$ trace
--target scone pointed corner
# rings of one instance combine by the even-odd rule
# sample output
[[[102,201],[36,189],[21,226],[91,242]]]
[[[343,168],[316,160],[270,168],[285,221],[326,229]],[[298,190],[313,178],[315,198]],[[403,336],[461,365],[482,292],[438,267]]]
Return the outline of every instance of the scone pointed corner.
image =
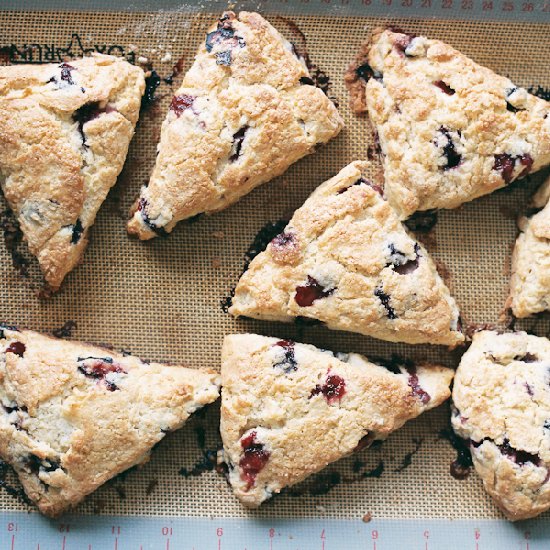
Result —
[[[0,404],[0,456],[14,468],[30,500],[35,503],[41,512],[52,517],[60,515],[114,476],[147,460],[152,449],[168,432],[180,428],[194,411],[214,401],[219,397],[220,377],[216,371],[205,369],[197,370],[186,367],[144,362],[136,357],[88,344],[60,340],[30,331],[0,324]]]
[[[379,138],[386,181],[386,196],[402,220],[416,211],[455,207],[489,193],[550,164],[550,103],[529,93],[508,79],[477,63],[443,42],[390,29],[376,29],[345,75],[353,108],[360,113],[368,111],[370,121]]]
[[[57,65],[17,65],[0,67],[0,171],[4,195],[19,224],[30,252],[37,257],[45,279],[53,290],[58,289],[64,278],[80,261],[87,245],[89,232],[99,209],[122,169],[138,118],[145,83],[143,70],[118,57],[95,54],[89,57]],[[31,92],[22,94],[23,89]]]
[[[439,344],[454,347],[464,341],[458,307],[424,247],[409,234],[384,197],[384,190],[367,177],[369,162],[357,161],[345,167],[336,176],[319,186],[296,212],[283,232],[272,240],[265,251],[256,256],[238,282],[229,312],[233,315],[286,322],[302,317],[319,320],[332,329],[350,331],[390,341]]]
[[[228,207],[256,187],[280,175],[291,165],[337,135],[345,125],[334,104],[314,83],[304,60],[284,37],[257,12],[226,12],[209,30],[198,50],[195,60],[172,99],[162,128],[156,163],[148,185],[143,188],[131,211],[127,231],[143,240],[170,233],[179,221],[204,213],[216,212]]]
[[[516,318],[524,318],[550,309],[550,234],[550,177],[548,177],[534,196],[527,214],[519,220],[520,233],[517,238],[512,256],[512,273],[510,281],[510,290],[507,304]]]
[[[456,372],[452,395],[453,407],[452,425],[456,434],[468,442],[474,467],[486,490],[510,521],[532,518],[550,509],[550,449],[548,443],[550,408],[550,391],[548,387],[548,364],[550,360],[550,342],[547,338],[539,337],[522,332],[499,333],[495,331],[482,331],[474,335],[472,344],[463,356]]]
[[[411,419],[440,404],[450,396],[449,386],[454,375],[453,370],[437,366],[416,366],[411,361],[394,359],[383,366],[369,362],[367,358],[357,354],[337,354],[300,343],[252,334],[226,336],[222,353],[222,400],[220,429],[223,443],[223,458],[228,466],[229,480],[236,496],[246,507],[256,507],[276,493],[299,482],[337,460],[386,437]]]

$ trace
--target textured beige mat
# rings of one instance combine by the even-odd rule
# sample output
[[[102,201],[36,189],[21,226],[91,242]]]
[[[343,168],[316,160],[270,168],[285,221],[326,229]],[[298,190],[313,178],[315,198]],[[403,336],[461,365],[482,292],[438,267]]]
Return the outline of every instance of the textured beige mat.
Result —
[[[374,18],[267,17],[270,21],[302,50],[305,45],[313,62],[330,77],[329,95],[337,100],[348,127],[337,139],[292,167],[285,175],[257,189],[227,211],[186,224],[181,223],[169,238],[142,243],[126,237],[125,220],[130,204],[152,169],[160,126],[171,95],[171,87],[163,82],[157,90],[155,103],[143,113],[122,175],[99,213],[83,264],[68,276],[60,293],[47,300],[37,298],[37,268],[31,263],[28,277],[22,277],[12,265],[12,256],[0,242],[0,320],[48,332],[74,319],[73,338],[110,344],[156,360],[184,361],[192,366],[218,367],[222,339],[225,333],[252,331],[315,344],[335,350],[361,352],[375,357],[394,353],[456,365],[460,354],[430,347],[389,344],[357,335],[332,332],[322,327],[285,325],[247,320],[236,321],[223,312],[220,304],[237,281],[245,261],[245,253],[262,227],[280,219],[297,208],[315,187],[352,160],[366,157],[373,144],[367,121],[351,115],[342,76],[370,27],[389,22]],[[457,453],[437,433],[447,425],[448,410],[445,406],[410,423],[379,447],[346,459],[286,494],[274,499],[253,515],[271,517],[314,517],[357,518],[370,511],[374,517],[487,518],[499,516],[474,474],[462,482],[449,476],[449,465]],[[49,60],[68,52],[78,55],[89,48],[147,58],[160,77],[169,77],[176,62],[185,70],[190,66],[196,47],[217,14],[193,15],[185,12],[141,13],[44,13],[0,12],[1,58]],[[248,513],[238,504],[222,476],[211,470],[211,455],[219,443],[217,405],[162,441],[149,464],[103,487],[78,509],[84,513],[98,512],[118,514],[243,516]],[[516,234],[515,218],[542,177],[538,174],[512,187],[453,211],[440,213],[438,223],[425,240],[430,253],[439,261],[466,320],[471,323],[499,323],[507,291],[510,250]],[[389,21],[407,30],[447,41],[478,62],[512,78],[516,84],[550,94],[548,25],[401,20]],[[542,335],[550,329],[548,318],[517,323]],[[26,509],[17,499],[0,490],[0,507],[11,510]],[[194,468],[203,475],[184,476]]]

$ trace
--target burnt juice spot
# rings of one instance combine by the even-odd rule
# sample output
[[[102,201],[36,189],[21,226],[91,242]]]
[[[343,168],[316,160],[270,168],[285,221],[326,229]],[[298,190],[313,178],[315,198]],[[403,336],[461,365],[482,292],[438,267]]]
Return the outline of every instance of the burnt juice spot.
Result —
[[[269,222],[264,225],[257,234],[245,254],[245,264],[243,272],[247,269],[250,264],[255,257],[266,249],[269,243],[280,234],[281,234],[288,223],[288,220],[283,219],[273,222]]]
[[[178,96],[174,96],[171,101],[170,108],[176,115],[178,117],[187,109],[191,108],[196,98],[193,96],[183,94]]]
[[[444,170],[448,170],[456,167],[460,164],[462,157],[457,151],[449,130],[442,126],[438,131],[446,138],[446,142],[443,148],[443,155],[447,161],[447,165],[440,168]]]
[[[378,297],[386,311],[386,316],[392,320],[397,318],[395,311],[390,304],[390,297],[388,294],[384,293],[383,288],[380,286],[374,289],[374,296]]]
[[[266,465],[270,457],[270,452],[266,450],[264,444],[256,440],[257,433],[253,430],[250,434],[241,440],[241,446],[243,450],[243,455],[240,460],[239,465],[241,469],[241,479],[247,483],[247,491],[254,485],[257,476]]]
[[[237,131],[233,136],[232,150],[229,159],[230,162],[235,162],[239,157],[241,153],[242,145],[245,138],[246,133],[249,127],[250,126],[244,126]]]
[[[439,436],[444,439],[448,440],[457,453],[457,457],[450,465],[450,473],[453,478],[460,480],[466,479],[472,470],[473,464],[468,442],[456,435],[452,428],[446,428],[440,431]]]
[[[328,372],[324,385],[317,385],[311,392],[310,397],[320,394],[323,394],[329,405],[333,404],[338,401],[340,401],[346,392],[344,379],[338,375],[331,374]]]
[[[296,287],[296,292],[294,298],[296,303],[301,307],[310,307],[316,300],[328,297],[335,292],[335,288],[327,289],[322,286],[316,279],[308,275],[307,284]]]
[[[438,213],[435,209],[433,210],[419,211],[414,214],[404,222],[407,227],[412,231],[424,233],[430,232],[435,226],[437,222],[438,218]]]
[[[417,373],[416,368],[412,362],[407,362],[405,365],[405,369],[409,375],[408,380],[408,384],[411,388],[412,394],[418,398],[422,403],[426,405],[431,399],[430,395],[420,386],[419,379]]]
[[[515,157],[507,153],[494,155],[494,161],[493,170],[501,172],[502,177],[505,183],[507,184],[511,182],[513,178],[513,173],[518,160],[524,168],[521,172],[518,177],[524,177],[530,172],[533,164],[533,158],[528,154],[521,155]]]
[[[72,227],[71,244],[76,244],[80,241],[82,234],[84,230],[82,223],[80,219],[78,219]]]
[[[308,85],[315,86],[315,82],[309,77],[301,77],[299,80],[300,84],[304,85]]]
[[[140,198],[138,205],[138,210],[141,214],[141,216],[144,222],[148,227],[150,229],[159,236],[164,237],[168,235],[167,231],[162,227],[158,226],[153,222],[152,222],[147,214],[146,210],[148,203],[145,198]]]
[[[440,89],[443,92],[448,95],[453,95],[457,92],[456,91],[442,80],[441,80],[433,82],[435,83],[433,84]]]
[[[148,75],[145,79],[145,89],[141,105],[141,110],[144,110],[151,106],[155,100],[155,94],[157,89],[161,83],[161,78],[155,70],[151,70]]]
[[[297,370],[297,363],[295,357],[294,350],[295,346],[295,342],[288,340],[280,340],[274,344],[275,347],[279,347],[283,349],[284,353],[284,358],[278,362],[273,365],[274,368],[279,368],[283,370],[285,374],[289,374],[289,373]]]
[[[19,357],[23,357],[24,354],[26,350],[26,347],[24,343],[17,341],[15,341],[10,344],[6,350],[6,353],[12,353],[19,356]]]
[[[71,337],[73,330],[77,328],[77,323],[73,320],[67,320],[62,326],[53,330],[52,333],[56,338]]]

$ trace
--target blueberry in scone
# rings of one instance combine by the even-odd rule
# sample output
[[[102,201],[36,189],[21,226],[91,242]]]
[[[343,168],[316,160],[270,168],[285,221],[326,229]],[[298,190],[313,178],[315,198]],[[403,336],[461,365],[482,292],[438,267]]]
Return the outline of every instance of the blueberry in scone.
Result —
[[[16,215],[30,252],[37,257],[46,281],[52,289],[57,289],[65,277],[80,261],[88,242],[88,235],[98,210],[122,169],[138,117],[145,82],[142,70],[117,57],[95,54],[89,57],[57,65],[17,65],[0,67],[0,173],[4,195]]]
[[[346,73],[346,82],[352,98],[352,108],[359,113],[367,111],[380,143],[385,174],[387,198],[403,220],[416,211],[438,208],[455,208],[463,203],[489,193],[550,163],[550,103],[532,95],[509,80],[478,64],[443,42],[388,29],[376,29]]]
[[[45,515],[55,516],[76,504],[106,481],[125,470],[148,460],[151,449],[170,431],[180,428],[194,411],[216,400],[219,393],[219,376],[213,371],[144,362],[135,357],[87,344],[54,339],[34,332],[0,324],[0,457],[15,469],[28,496]]]
[[[519,220],[519,224],[521,232],[516,241],[512,259],[512,274],[510,286],[510,295],[507,303],[516,317],[521,318],[550,309],[550,178],[548,178],[533,198],[531,211]]]
[[[132,208],[128,231],[143,240],[170,233],[177,222],[204,213],[224,209],[256,187],[283,173],[289,166],[338,134],[344,124],[334,105],[322,91],[314,86],[304,60],[280,33],[256,12],[226,12],[210,30],[201,44],[193,64],[173,98],[162,128],[156,163],[148,185],[142,188],[140,196]]]
[[[445,401],[450,395],[449,386],[453,376],[453,370],[433,365],[418,365],[406,360],[395,360],[384,366],[374,364],[359,354],[337,354],[308,345],[251,334],[226,335],[222,353],[222,387],[221,432],[224,448],[221,459],[227,464],[229,480],[237,497],[247,506],[255,507],[284,488],[295,484],[337,460],[378,440],[383,440],[409,420]]]
[[[284,231],[272,240],[265,251],[255,257],[237,285],[229,312],[233,315],[288,322],[298,317],[320,320],[332,329],[356,332],[384,340],[412,343],[428,343],[455,346],[463,341],[458,308],[425,249],[407,231],[387,201],[381,195],[384,191],[366,178],[368,163],[357,161],[347,166],[337,175],[320,186],[294,214]]]
[[[469,442],[474,466],[486,490],[510,521],[533,517],[550,508],[550,371],[550,341],[546,338],[529,335],[524,332],[498,334],[493,331],[483,331],[474,335],[472,345],[463,356],[454,380],[452,425],[457,434]]]

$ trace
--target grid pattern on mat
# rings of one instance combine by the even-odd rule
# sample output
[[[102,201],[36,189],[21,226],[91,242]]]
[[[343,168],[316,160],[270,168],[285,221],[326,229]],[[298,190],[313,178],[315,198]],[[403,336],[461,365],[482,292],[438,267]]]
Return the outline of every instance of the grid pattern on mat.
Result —
[[[283,176],[259,188],[226,211],[177,228],[169,238],[142,243],[126,238],[125,220],[130,204],[152,169],[160,126],[171,95],[170,85],[161,84],[154,106],[142,115],[122,176],[100,211],[83,264],[68,276],[60,293],[45,301],[36,297],[36,266],[31,266],[29,279],[17,275],[5,246],[0,246],[0,319],[48,333],[71,319],[78,323],[72,338],[113,345],[150,358],[218,368],[223,334],[249,331],[321,345],[325,348],[383,356],[394,353],[456,365],[460,354],[425,346],[389,344],[358,335],[332,332],[322,327],[304,327],[230,318],[219,306],[240,277],[245,253],[257,232],[269,221],[276,221],[300,206],[311,190],[350,161],[366,157],[372,138],[367,121],[351,115],[342,75],[370,29],[381,24],[393,24],[412,32],[446,40],[479,62],[512,78],[517,85],[550,89],[547,52],[550,48],[548,25],[362,18],[269,16],[270,21],[291,40],[307,48],[312,60],[331,77],[330,95],[336,99],[347,124],[346,131],[315,154],[295,164]],[[444,406],[408,424],[379,448],[347,458],[300,486],[294,494],[280,495],[252,514],[258,517],[312,517],[357,518],[370,511],[374,517],[487,518],[500,516],[474,474],[464,481],[453,480],[448,471],[455,452],[438,434],[448,423],[448,407]],[[516,234],[515,219],[542,178],[539,174],[511,188],[442,214],[426,245],[441,266],[468,323],[498,323],[507,292],[510,250]],[[212,471],[186,478],[179,472],[204,460],[198,442],[205,433],[207,450],[218,447],[218,405],[195,417],[181,430],[166,437],[147,465],[106,484],[77,509],[82,513],[161,515],[203,515],[241,517],[248,514],[233,497],[223,477]],[[191,14],[185,11],[150,13],[98,13],[14,12],[0,14],[0,46],[34,44],[66,47],[76,32],[85,48],[116,44],[149,59],[160,76],[169,76],[173,64],[181,58],[184,70],[190,66],[196,47],[216,14]],[[517,324],[543,335],[549,331],[548,319],[542,318]],[[0,507],[10,510],[25,509],[15,498],[0,490]],[[355,479],[384,462],[382,477]],[[416,447],[407,468],[400,468]]]

